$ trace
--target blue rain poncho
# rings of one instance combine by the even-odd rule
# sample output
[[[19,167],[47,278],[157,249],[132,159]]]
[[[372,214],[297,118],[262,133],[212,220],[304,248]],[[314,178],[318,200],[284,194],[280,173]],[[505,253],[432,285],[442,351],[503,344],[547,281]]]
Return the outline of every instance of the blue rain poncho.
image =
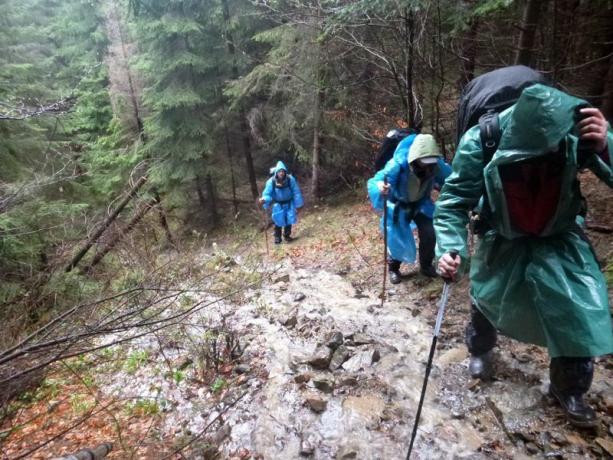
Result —
[[[455,250],[462,256],[460,274],[470,266],[471,295],[478,308],[496,328],[506,335],[521,341],[548,347],[550,357],[591,357],[613,352],[613,338],[606,283],[590,246],[578,228],[581,219],[576,216],[581,207],[581,196],[577,179],[577,137],[574,130],[574,108],[583,101],[541,84],[525,89],[517,103],[500,115],[502,134],[499,147],[488,164],[484,166],[478,126],[471,129],[461,138],[453,164],[453,172],[446,182],[437,201],[434,222],[437,240],[436,257]],[[557,151],[562,156],[560,172],[556,174],[559,192],[556,208],[538,236],[523,234],[511,221],[502,173],[522,161],[534,159]],[[470,210],[476,206],[487,189],[491,214],[490,223],[492,228],[479,238],[473,259],[468,261],[467,230]],[[607,184],[613,186],[612,166],[594,154],[585,165]],[[609,132],[608,151],[613,154],[613,135]]]
[[[377,187],[377,183],[383,181],[386,176],[390,187],[390,193],[387,202],[388,217],[387,221],[388,243],[388,253],[393,259],[407,263],[414,263],[416,258],[416,247],[411,224],[413,217],[420,213],[430,218],[433,218],[434,206],[431,196],[431,192],[434,186],[441,187],[452,169],[442,159],[438,160],[434,176],[422,182],[412,173],[408,161],[409,150],[418,135],[409,135],[398,144],[393,156],[382,170],[378,171],[368,182],[367,186],[369,195],[373,208],[383,212],[384,198]],[[383,218],[381,218],[380,227],[383,232]]]
[[[264,200],[264,209],[272,208],[271,212],[273,221],[276,226],[283,227],[297,223],[297,216],[296,209],[301,208],[304,204],[303,198],[298,184],[295,178],[289,174],[287,168],[282,161],[279,161],[273,170],[273,175],[266,183],[262,196]],[[281,170],[286,171],[286,177],[282,185],[277,184],[276,175]]]

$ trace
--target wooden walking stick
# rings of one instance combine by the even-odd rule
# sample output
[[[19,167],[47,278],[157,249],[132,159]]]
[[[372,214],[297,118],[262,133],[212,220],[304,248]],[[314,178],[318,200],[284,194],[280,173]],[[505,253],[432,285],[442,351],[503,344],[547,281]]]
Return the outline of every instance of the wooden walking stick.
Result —
[[[383,307],[386,295],[385,294],[386,279],[387,273],[387,249],[388,243],[387,220],[388,216],[387,203],[388,192],[383,195],[384,196],[383,211],[383,232],[384,246],[383,269],[383,279],[382,290],[380,295],[381,301],[381,307]],[[387,174],[384,177],[384,185],[388,185]]]
[[[260,212],[260,204],[262,204],[261,213],[263,217],[263,222],[264,224],[263,229],[265,237],[265,239],[266,255],[269,256],[269,252],[268,233],[267,234],[268,228],[268,222],[266,213],[264,209],[263,208],[263,203],[260,203],[259,199],[256,199],[256,210],[259,214]]]

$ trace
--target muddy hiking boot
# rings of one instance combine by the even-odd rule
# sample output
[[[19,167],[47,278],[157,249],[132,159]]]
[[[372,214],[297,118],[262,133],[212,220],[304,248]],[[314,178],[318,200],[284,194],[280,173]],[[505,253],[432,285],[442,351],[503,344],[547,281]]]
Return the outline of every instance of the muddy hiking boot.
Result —
[[[594,367],[591,358],[574,358],[560,357],[551,359],[550,368],[550,378],[551,382],[549,392],[559,403],[564,411],[569,422],[573,425],[582,428],[589,428],[598,425],[598,418],[595,412],[584,400],[584,396],[590,388],[593,376]]]
[[[488,351],[487,353],[480,355],[471,355],[469,361],[469,372],[472,378],[484,380],[491,380],[494,374],[494,369],[492,356],[492,352]]]
[[[290,225],[283,227],[283,234],[285,242],[289,243],[290,242],[294,239],[291,235],[292,226]]]
[[[401,281],[401,275],[399,271],[397,270],[390,270],[389,273],[389,279],[391,284],[399,284]]]
[[[281,244],[282,240],[282,227],[278,226],[275,225],[274,230],[274,243],[277,244]]]
[[[434,278],[438,277],[438,272],[437,274],[436,270],[433,265],[429,264],[431,265],[421,266],[420,271],[421,274],[426,277]]]
[[[401,261],[390,258],[388,258],[388,262],[389,279],[391,284],[399,284],[401,281],[401,276],[400,271]]]

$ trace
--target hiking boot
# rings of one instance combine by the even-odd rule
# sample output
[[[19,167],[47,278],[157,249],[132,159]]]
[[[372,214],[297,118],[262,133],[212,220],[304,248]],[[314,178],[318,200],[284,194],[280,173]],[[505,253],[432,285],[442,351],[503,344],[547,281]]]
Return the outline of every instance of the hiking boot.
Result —
[[[492,355],[490,351],[486,353],[481,355],[471,355],[469,362],[469,372],[472,378],[484,380],[490,380],[493,376],[493,370]]]
[[[399,271],[395,270],[390,270],[389,273],[389,279],[391,284],[399,284],[401,281],[401,275]]]
[[[553,384],[550,387],[549,392],[559,403],[564,411],[568,421],[574,426],[582,428],[590,428],[598,425],[599,420],[595,412],[584,400],[584,394],[578,393],[571,394],[562,392],[556,389]]]
[[[438,272],[437,274],[436,270],[433,265],[429,265],[427,266],[423,266],[420,268],[420,272],[423,276],[433,278],[438,277]]]
[[[275,237],[274,242],[274,244],[281,244],[282,240],[281,241],[281,237]]]
[[[284,235],[285,242],[287,242],[288,243],[293,241],[294,239],[295,238],[289,235],[285,236]]]
[[[593,427],[598,424],[598,419],[594,411],[584,400],[584,396],[590,388],[593,377],[594,367],[591,358],[556,357],[558,358],[552,358],[550,365],[550,385],[549,392],[560,404],[568,420],[572,425],[583,428]]]

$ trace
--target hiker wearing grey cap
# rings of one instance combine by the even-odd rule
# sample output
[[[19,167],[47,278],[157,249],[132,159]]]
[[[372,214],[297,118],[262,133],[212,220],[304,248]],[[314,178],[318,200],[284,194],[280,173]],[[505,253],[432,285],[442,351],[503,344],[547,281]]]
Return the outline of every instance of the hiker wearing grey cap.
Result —
[[[401,281],[400,266],[402,262],[412,264],[416,259],[416,247],[412,229],[414,225],[418,228],[420,270],[423,275],[431,277],[437,276],[433,265],[435,238],[432,220],[434,209],[431,193],[433,188],[440,188],[451,171],[450,167],[443,159],[435,139],[431,134],[414,134],[408,136],[399,143],[391,160],[368,181],[368,193],[374,208],[381,212],[386,205],[389,217],[387,221],[388,253],[388,266],[391,283],[396,284]],[[380,224],[383,230],[383,218]]]

